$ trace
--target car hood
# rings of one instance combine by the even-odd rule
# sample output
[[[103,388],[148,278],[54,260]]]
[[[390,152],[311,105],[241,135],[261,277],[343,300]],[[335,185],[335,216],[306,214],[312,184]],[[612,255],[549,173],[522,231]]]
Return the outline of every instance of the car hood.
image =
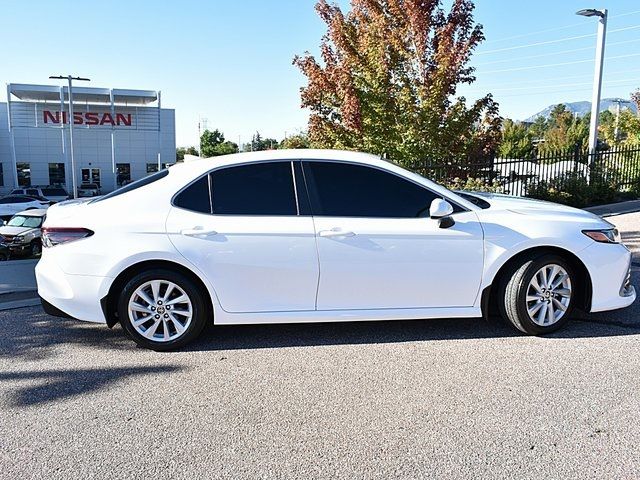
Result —
[[[527,214],[540,214],[546,212],[567,214],[589,218],[601,218],[590,212],[576,208],[564,205],[546,201],[522,197],[518,197],[501,194],[481,192],[464,192],[470,195],[476,196],[485,200],[490,204],[490,209],[509,210],[516,213]]]
[[[0,227],[0,235],[11,236],[19,235],[24,234],[35,229],[28,227],[6,226],[2,226],[4,227]]]
[[[465,192],[471,194],[488,202],[490,207],[477,213],[482,217],[484,212],[494,218],[496,214],[508,213],[524,219],[528,217],[532,220],[546,222],[556,222],[580,224],[585,228],[614,228],[612,224],[600,217],[590,212],[580,209],[568,206],[545,201],[520,197],[516,197],[500,194],[481,193],[475,192],[471,193]]]

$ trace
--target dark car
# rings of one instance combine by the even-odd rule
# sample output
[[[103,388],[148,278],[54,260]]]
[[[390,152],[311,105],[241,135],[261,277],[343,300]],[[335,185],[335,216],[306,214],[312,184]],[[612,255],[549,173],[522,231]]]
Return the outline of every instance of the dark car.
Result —
[[[10,251],[8,246],[4,237],[0,235],[0,261],[5,261],[9,259],[10,255]]]

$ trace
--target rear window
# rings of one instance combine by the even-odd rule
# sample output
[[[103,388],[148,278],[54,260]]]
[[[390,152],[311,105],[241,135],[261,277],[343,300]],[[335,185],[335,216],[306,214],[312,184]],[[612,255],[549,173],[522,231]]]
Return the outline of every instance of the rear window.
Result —
[[[205,175],[191,184],[175,196],[174,206],[197,212],[211,214],[211,202],[209,182],[209,176]]]
[[[297,215],[297,209],[291,162],[287,161],[273,162],[234,166],[217,170],[211,173],[212,210],[213,214],[230,215]]]
[[[115,190],[108,194],[91,201],[90,203],[94,203],[118,196],[125,193],[132,191],[150,184],[167,176],[169,172],[168,170],[161,170],[161,171],[148,176],[133,182],[127,185]]]

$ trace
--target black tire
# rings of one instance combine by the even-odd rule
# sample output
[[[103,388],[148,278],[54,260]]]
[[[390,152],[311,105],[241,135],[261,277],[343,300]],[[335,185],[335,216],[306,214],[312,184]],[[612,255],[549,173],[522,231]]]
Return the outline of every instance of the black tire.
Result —
[[[0,253],[0,261],[7,261],[8,259],[8,255],[4,254],[5,253]]]
[[[575,296],[577,281],[574,271],[570,263],[557,254],[544,254],[526,259],[520,263],[513,265],[511,269],[507,271],[502,280],[498,294],[498,302],[502,316],[517,329],[529,335],[542,335],[556,331],[563,327],[570,319],[575,302]],[[572,287],[568,305],[563,316],[549,325],[541,325],[533,321],[528,312],[527,299],[527,291],[534,276],[544,266],[557,265],[563,268],[569,276]]]
[[[31,242],[30,247],[30,253],[32,257],[36,257],[42,254],[42,246],[40,241],[39,240],[35,240]]]
[[[189,278],[178,272],[167,269],[152,269],[140,273],[136,275],[126,283],[117,300],[118,314],[119,320],[124,330],[139,346],[157,351],[169,351],[181,348],[198,337],[206,324],[207,312],[205,297],[206,293]],[[139,287],[153,280],[169,281],[181,288],[191,301],[192,315],[191,321],[182,334],[174,339],[166,341],[156,341],[145,337],[136,330],[129,315],[129,301]]]

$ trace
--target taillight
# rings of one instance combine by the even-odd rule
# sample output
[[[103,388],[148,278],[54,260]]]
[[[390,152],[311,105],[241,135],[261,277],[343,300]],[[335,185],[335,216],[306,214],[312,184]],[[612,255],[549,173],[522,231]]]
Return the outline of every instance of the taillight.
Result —
[[[62,244],[68,243],[74,241],[89,237],[95,233],[87,228],[68,228],[46,227],[42,229],[42,245],[47,248]]]

